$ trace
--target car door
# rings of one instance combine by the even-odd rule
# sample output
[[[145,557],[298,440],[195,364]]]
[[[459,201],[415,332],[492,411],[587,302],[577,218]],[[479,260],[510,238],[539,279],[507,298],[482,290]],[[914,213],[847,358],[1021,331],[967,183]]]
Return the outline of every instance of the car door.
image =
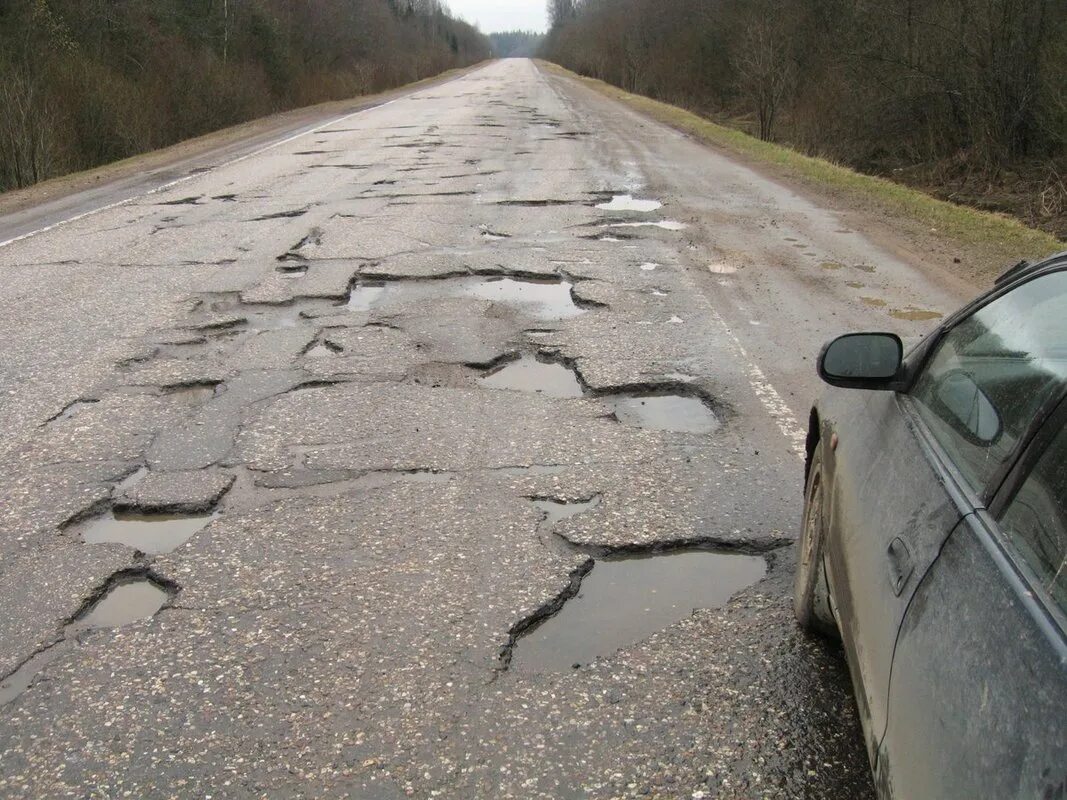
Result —
[[[968,516],[956,528],[908,607],[895,652],[891,680],[889,722],[878,758],[878,777],[884,796],[907,798],[1061,798],[1067,795],[1067,519],[1067,399],[1033,439],[990,503],[990,508]]]
[[[967,496],[946,479],[940,464],[929,455],[895,392],[872,392],[865,403],[831,415],[838,435],[836,448],[823,447],[824,458],[831,477],[827,527],[833,543],[827,547],[825,567],[849,665],[870,754],[875,754],[885,726],[891,664],[896,635],[915,587],[959,519],[973,507]]]

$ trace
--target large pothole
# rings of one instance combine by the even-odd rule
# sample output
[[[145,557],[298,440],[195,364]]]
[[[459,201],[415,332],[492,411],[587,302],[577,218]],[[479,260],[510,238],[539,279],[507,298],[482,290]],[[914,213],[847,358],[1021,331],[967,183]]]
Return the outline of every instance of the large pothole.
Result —
[[[113,543],[125,545],[147,554],[158,554],[170,552],[183,544],[217,518],[220,512],[205,514],[143,514],[112,511],[87,521],[81,531],[81,538],[86,544]]]
[[[639,394],[623,393],[607,395],[602,398],[612,407],[616,418],[622,423],[630,426],[656,430],[689,433],[713,433],[721,427],[721,421],[710,407],[699,397],[667,392],[652,394]]]
[[[559,363],[542,359],[530,354],[523,354],[520,358],[508,362],[491,370],[478,380],[483,387],[538,393],[548,396],[562,398],[583,396],[583,389],[574,371]]]
[[[762,579],[767,571],[763,557],[702,551],[679,551],[657,554],[599,559],[581,581],[578,593],[563,604],[559,611],[525,632],[511,650],[510,668],[526,672],[562,671],[611,655],[621,648],[638,643],[654,633],[689,616],[697,608],[720,608],[736,593]]]

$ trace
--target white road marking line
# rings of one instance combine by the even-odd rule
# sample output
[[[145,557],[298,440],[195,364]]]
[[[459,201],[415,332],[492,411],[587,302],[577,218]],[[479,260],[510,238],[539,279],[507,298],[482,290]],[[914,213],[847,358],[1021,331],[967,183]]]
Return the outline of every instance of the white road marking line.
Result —
[[[694,285],[693,289],[704,302],[705,307],[733,343],[742,358],[751,388],[782,434],[790,443],[790,450],[802,460],[806,458],[806,431],[798,422],[793,412],[757,364],[752,359],[738,337],[714,307],[708,298]]]
[[[0,248],[55,229],[62,226],[91,216],[109,210],[127,205],[137,200],[162,192],[193,179],[242,162],[301,138],[318,132],[359,115],[383,108],[413,95],[406,95],[341,116],[311,129],[295,134],[223,163],[214,166],[205,171],[194,172],[162,184],[139,194],[63,219],[51,224],[0,242]]]

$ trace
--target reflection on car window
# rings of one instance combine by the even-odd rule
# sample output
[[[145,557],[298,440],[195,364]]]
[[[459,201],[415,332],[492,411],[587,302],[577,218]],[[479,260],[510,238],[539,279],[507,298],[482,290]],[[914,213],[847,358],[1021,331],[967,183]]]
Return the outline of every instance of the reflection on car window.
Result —
[[[1000,520],[1001,529],[1034,572],[1042,585],[1063,611],[1067,612],[1067,428],[1059,432],[1056,438],[1042,456],[1003,513]]]
[[[974,490],[982,490],[1027,430],[1043,404],[1062,390],[1067,379],[1067,272],[1061,271],[1031,280],[973,313],[947,333],[911,392],[920,414]]]

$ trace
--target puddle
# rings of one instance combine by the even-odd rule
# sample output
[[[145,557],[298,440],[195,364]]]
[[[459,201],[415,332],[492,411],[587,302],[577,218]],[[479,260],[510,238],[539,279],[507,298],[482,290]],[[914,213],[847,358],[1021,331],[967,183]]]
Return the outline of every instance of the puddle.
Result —
[[[837,262],[829,261],[825,261],[820,264],[820,266],[823,270],[834,271],[839,270],[844,268],[844,264]]]
[[[861,296],[859,301],[870,307],[878,308],[886,306],[887,302],[881,298],[866,296]]]
[[[41,671],[69,649],[69,643],[80,631],[121,626],[153,616],[167,603],[171,596],[169,591],[150,577],[115,579],[104,595],[86,611],[64,628],[62,638],[51,646],[35,654],[0,683],[0,706],[7,704],[27,690]]]
[[[530,354],[524,354],[521,358],[507,363],[491,371],[479,379],[479,383],[487,388],[515,390],[543,394],[547,396],[562,398],[583,396],[582,388],[573,370],[559,363],[542,361]]]
[[[584,577],[578,594],[564,604],[560,611],[519,639],[513,652],[511,667],[526,672],[562,671],[613,653],[620,648],[640,642],[652,634],[689,616],[695,608],[717,608],[723,606],[731,596],[761,579],[767,570],[765,560],[756,556],[690,551],[644,556],[597,560],[591,572]]]
[[[858,264],[853,266],[854,268],[867,273],[873,273],[876,271],[876,267],[872,265]]]
[[[541,319],[559,319],[576,316],[585,312],[574,303],[571,293],[572,284],[566,281],[550,280],[540,281],[502,277],[485,278],[473,276],[432,280],[410,280],[360,284],[353,288],[346,306],[350,310],[367,311],[387,305],[410,303],[415,304],[444,297],[476,297],[525,308]]]
[[[149,554],[169,553],[181,545],[219,516],[220,512],[203,515],[142,514],[109,512],[86,523],[81,532],[81,538],[86,544],[107,543],[123,544]]]
[[[302,309],[295,306],[282,306],[261,311],[249,311],[248,316],[249,330],[256,332],[268,331],[298,327],[306,322],[308,318],[303,315]]]
[[[556,523],[597,507],[601,501],[600,495],[596,495],[586,501],[566,502],[548,499],[536,499],[532,501],[533,505],[545,515],[541,527],[545,530],[551,530]]]
[[[637,199],[627,194],[625,195],[614,195],[611,201],[599,204],[596,207],[600,209],[612,211],[631,211],[647,213],[658,209],[662,207],[662,203],[658,201],[649,199],[647,200]]]
[[[707,405],[698,398],[674,394],[656,395],[609,395],[603,399],[613,408],[615,415],[622,424],[654,430],[693,433],[712,433],[721,427],[720,421]]]
[[[143,619],[149,618],[159,611],[171,596],[164,588],[148,577],[139,579],[117,583],[74,624],[78,627],[89,628],[119,627]]]
[[[686,224],[673,220],[662,220],[653,222],[626,222],[612,223],[606,226],[612,228],[647,227],[656,227],[667,230],[674,231],[680,231],[686,228]]]
[[[924,321],[943,318],[943,314],[936,311],[920,309],[910,307],[903,309],[893,309],[889,311],[889,315],[897,319],[912,321]]]

